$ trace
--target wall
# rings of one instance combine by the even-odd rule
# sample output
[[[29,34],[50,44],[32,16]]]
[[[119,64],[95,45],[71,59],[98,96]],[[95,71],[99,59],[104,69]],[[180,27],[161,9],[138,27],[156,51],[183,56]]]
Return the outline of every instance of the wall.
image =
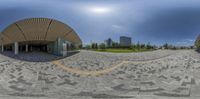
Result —
[[[63,47],[63,43],[66,43],[64,42],[69,43],[70,43],[70,42],[63,40],[65,39],[59,38],[57,40],[53,42],[48,44],[47,46],[48,52],[49,53],[56,55],[60,55],[58,56],[62,55]]]

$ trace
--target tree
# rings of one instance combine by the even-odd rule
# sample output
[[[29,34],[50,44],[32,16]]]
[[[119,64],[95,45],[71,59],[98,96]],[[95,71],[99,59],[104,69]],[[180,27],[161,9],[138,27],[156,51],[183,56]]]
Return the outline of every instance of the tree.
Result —
[[[86,49],[90,49],[91,48],[90,45],[86,45],[85,47]]]
[[[140,47],[140,42],[138,40],[136,47],[138,49],[140,49],[141,45]]]
[[[76,48],[74,44],[72,42],[70,45],[70,49],[73,50]]]
[[[98,43],[95,43],[95,49],[98,49]]]
[[[158,49],[158,46],[154,45],[153,44],[153,49]]]
[[[93,42],[91,45],[92,50],[93,49],[94,49],[95,44]]]
[[[169,45],[170,44],[166,43],[162,46],[166,49],[169,49]]]
[[[172,47],[173,50],[177,50],[177,47],[175,46]]]
[[[103,43],[102,42],[99,46],[100,49],[104,50],[106,47],[107,46]]]
[[[147,49],[152,49],[153,48],[150,44],[150,42],[148,42],[146,46]]]
[[[140,48],[145,49],[145,44],[141,44],[140,47]]]
[[[82,49],[82,44],[77,47],[80,49]]]
[[[194,49],[194,46],[190,46],[190,49]]]
[[[137,45],[133,44],[131,47],[131,49],[136,49],[137,47]]]
[[[98,44],[96,43],[92,43],[91,46],[92,49],[98,49]]]
[[[112,42],[112,47],[115,48],[119,48],[119,43],[115,42]]]

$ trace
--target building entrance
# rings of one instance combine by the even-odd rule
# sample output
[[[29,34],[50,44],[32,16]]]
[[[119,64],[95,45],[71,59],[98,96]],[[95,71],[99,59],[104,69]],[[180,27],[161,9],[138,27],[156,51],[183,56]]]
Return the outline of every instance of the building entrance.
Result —
[[[25,52],[27,49],[27,52],[31,52],[35,51],[42,52],[47,52],[47,45],[45,44],[39,44],[41,45],[35,44],[30,44],[26,45],[19,45],[19,51],[21,52]]]
[[[29,45],[29,48],[27,48],[31,51],[34,51],[47,52],[47,45],[45,44],[43,45]]]

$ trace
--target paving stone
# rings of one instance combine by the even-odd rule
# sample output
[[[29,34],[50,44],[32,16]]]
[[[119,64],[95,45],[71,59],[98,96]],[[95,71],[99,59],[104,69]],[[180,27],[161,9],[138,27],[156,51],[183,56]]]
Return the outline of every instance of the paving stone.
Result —
[[[62,58],[58,61],[64,66],[72,68],[70,69],[85,71],[95,71],[104,70],[112,66],[115,66],[123,61],[128,61],[128,63],[122,65],[114,69],[110,72],[96,76],[90,75],[82,75],[77,73],[65,71],[54,63],[48,61],[38,62],[23,61],[0,55],[0,97],[4,95],[13,97],[30,98],[39,98],[44,99],[48,97],[54,99],[59,98],[68,99],[66,98],[74,99],[78,98],[83,99],[89,99],[96,98],[101,99],[120,98],[133,98],[144,99],[148,96],[153,99],[161,99],[166,97],[170,99],[173,98],[186,98],[199,97],[200,91],[199,85],[200,81],[200,54],[192,50],[179,50],[175,51],[169,50],[159,50],[150,52],[134,53],[119,53],[121,54],[113,53],[103,53],[91,51],[83,51],[85,50],[68,57]],[[27,59],[33,59],[32,56],[25,56],[30,58]],[[42,58],[48,54],[42,54]],[[38,55],[38,53],[34,54]]]

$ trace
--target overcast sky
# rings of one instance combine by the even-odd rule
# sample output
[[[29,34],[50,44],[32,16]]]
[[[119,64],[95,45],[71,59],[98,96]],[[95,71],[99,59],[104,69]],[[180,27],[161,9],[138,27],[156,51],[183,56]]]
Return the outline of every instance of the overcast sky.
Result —
[[[144,43],[151,42],[151,44],[156,44],[160,45],[167,42],[176,45],[192,45],[197,37],[200,33],[200,0],[0,0],[0,32],[4,29],[10,24],[19,20],[26,18],[39,17],[43,17],[52,18],[63,22],[67,24],[73,28],[77,33],[85,44],[92,42],[102,42],[109,37],[118,42],[120,36],[128,36],[132,37],[133,43],[139,41]]]

